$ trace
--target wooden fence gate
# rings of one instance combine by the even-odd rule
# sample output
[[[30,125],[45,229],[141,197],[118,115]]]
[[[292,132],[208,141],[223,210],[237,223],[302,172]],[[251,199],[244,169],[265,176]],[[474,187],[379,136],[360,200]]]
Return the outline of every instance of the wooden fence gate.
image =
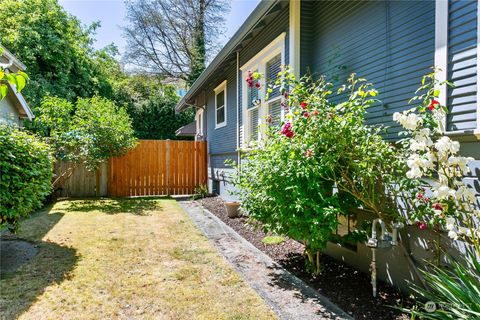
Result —
[[[140,140],[137,147],[124,156],[110,159],[109,169],[108,190],[109,196],[115,196],[119,197],[128,196],[173,195],[182,195],[193,194],[196,187],[207,184],[207,144],[203,141],[148,140]]]

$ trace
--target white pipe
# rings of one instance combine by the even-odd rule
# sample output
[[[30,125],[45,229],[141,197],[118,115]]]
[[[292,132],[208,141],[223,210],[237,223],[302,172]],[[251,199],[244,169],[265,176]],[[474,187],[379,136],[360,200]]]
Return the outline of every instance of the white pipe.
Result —
[[[239,75],[240,69],[239,62],[240,64],[239,57],[239,51],[237,51],[236,54],[236,66],[237,84],[236,82],[237,94],[236,99],[237,99],[236,103],[237,115],[236,124],[237,128],[236,137],[237,139],[236,144],[237,154],[238,152],[237,159],[237,164],[239,164],[241,159],[240,146],[240,120],[239,122],[240,114],[240,106],[239,102],[240,98],[240,86]]]

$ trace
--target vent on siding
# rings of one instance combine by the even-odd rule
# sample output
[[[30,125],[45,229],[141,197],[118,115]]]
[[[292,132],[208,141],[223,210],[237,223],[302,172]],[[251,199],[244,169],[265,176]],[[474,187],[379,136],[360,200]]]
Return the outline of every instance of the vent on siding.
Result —
[[[249,124],[250,128],[250,139],[251,141],[255,141],[258,140],[258,133],[259,127],[258,129],[259,123],[259,108],[257,108],[250,111],[250,120]]]
[[[280,88],[279,86],[275,86],[275,83],[278,77],[278,75],[281,71],[281,56],[280,54],[272,58],[269,62],[268,61],[266,66],[267,80],[267,84],[271,87],[273,91],[269,94],[269,98],[273,98],[279,95],[280,93]]]
[[[449,114],[447,118],[447,129],[452,131],[457,130],[464,130],[475,129],[477,126],[476,121],[477,103],[476,99],[477,89],[477,18],[477,8],[478,4],[476,0],[449,0],[449,15],[448,54],[448,78],[455,84],[455,88],[449,88],[448,93],[448,100]]]
[[[269,104],[269,114],[272,118],[272,120],[271,125],[272,125],[276,126],[281,124],[282,118],[281,120],[282,113],[282,109],[280,101],[279,100]]]

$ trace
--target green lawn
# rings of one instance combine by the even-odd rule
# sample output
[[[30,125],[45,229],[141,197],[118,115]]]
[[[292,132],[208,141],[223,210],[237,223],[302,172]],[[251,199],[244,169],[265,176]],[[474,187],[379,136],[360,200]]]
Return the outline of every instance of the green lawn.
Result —
[[[78,200],[62,201],[38,213],[22,224],[18,237],[38,244],[39,252],[37,256],[14,273],[4,274],[0,282],[0,314],[2,319],[224,319],[276,319],[275,315],[259,296],[251,289],[216,251],[204,236],[196,228],[173,199],[103,199],[99,200]]]

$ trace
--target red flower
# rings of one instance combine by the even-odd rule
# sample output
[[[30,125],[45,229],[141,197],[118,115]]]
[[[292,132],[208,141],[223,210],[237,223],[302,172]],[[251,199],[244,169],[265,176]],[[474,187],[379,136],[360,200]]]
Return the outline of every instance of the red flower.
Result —
[[[301,114],[306,118],[307,118],[311,115],[307,112],[305,111]]]
[[[436,99],[432,99],[428,107],[429,110],[431,111],[436,108],[436,107],[440,105],[439,101],[435,100]]]
[[[422,198],[423,200],[423,193],[422,192],[418,192],[417,197],[417,199],[421,200]]]
[[[443,208],[440,203],[434,203],[436,204],[432,204],[434,205],[432,206],[434,210],[438,210],[442,211],[443,209]]]
[[[301,108],[305,110],[307,106],[307,103],[305,102],[301,102],[300,105]]]
[[[416,223],[420,230],[426,230],[427,228],[427,224],[424,222],[418,222]]]
[[[281,134],[285,135],[288,138],[292,138],[294,135],[294,131],[293,133],[292,128],[290,122],[286,122],[281,131]]]
[[[260,89],[260,82],[257,82],[255,85],[256,88],[259,89]]]

